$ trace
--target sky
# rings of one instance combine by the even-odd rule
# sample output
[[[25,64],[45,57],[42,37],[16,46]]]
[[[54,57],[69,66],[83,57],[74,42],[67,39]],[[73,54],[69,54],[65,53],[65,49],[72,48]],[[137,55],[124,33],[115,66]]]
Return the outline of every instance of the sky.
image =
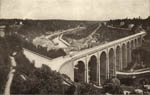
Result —
[[[131,18],[136,17],[147,18],[150,14],[150,1],[148,0],[0,0],[0,18],[12,18],[31,19],[57,19],[76,20],[107,20],[112,19]]]

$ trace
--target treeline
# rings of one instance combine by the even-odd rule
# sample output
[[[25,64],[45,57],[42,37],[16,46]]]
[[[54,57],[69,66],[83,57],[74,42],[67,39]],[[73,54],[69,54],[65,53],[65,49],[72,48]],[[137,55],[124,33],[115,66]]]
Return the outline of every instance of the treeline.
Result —
[[[108,25],[112,25],[116,27],[128,28],[129,23],[130,24],[134,24],[135,26],[140,25],[142,25],[143,28],[146,29],[146,27],[150,25],[150,15],[149,17],[145,19],[141,19],[139,16],[139,18],[127,19],[129,18],[123,19],[117,19],[108,21],[107,25],[108,23]],[[124,24],[120,25],[121,23],[119,22],[124,22]]]

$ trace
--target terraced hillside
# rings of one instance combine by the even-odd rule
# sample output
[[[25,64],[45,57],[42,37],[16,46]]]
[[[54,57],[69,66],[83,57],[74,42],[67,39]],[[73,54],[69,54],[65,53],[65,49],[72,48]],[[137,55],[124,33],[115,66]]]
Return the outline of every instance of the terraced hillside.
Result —
[[[64,34],[63,39],[66,39],[67,41],[67,38],[79,40],[79,39],[84,38],[91,34],[99,25],[98,23],[94,24],[88,26],[84,29],[83,30],[75,31],[67,33]]]
[[[132,34],[130,30],[124,29],[113,28],[105,26],[100,28],[99,28],[95,34],[92,36],[98,40],[98,42],[102,43],[101,42],[105,41],[109,42],[115,40],[128,36],[131,34]]]
[[[67,34],[64,34],[63,39],[67,41],[70,45],[69,49],[72,51],[78,51],[89,48],[102,44],[115,40],[128,36],[132,34],[133,34],[130,30],[126,29],[118,28],[110,27],[103,25],[96,23],[98,24],[94,24],[89,26],[85,29],[81,31],[76,32]]]

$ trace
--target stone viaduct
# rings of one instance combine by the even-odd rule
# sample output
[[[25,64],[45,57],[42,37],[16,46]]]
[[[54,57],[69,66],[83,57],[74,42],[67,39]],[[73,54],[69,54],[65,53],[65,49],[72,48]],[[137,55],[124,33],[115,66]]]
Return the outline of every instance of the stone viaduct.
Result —
[[[143,31],[140,32],[117,40],[116,40],[91,48],[83,50],[73,55],[69,55],[62,57],[54,59],[47,59],[45,56],[46,61],[42,62],[44,61],[40,60],[40,57],[43,59],[43,56],[40,56],[31,52],[25,49],[24,52],[27,57],[31,61],[35,61],[35,64],[44,64],[48,65],[52,69],[64,74],[68,75],[71,79],[72,80],[77,82],[80,81],[89,83],[93,83],[100,86],[101,85],[103,84],[105,80],[111,78],[111,77],[116,75],[115,72],[121,70],[122,70],[127,67],[127,66],[132,60],[131,56],[132,50],[141,46],[142,45],[142,41],[143,37],[147,34]],[[37,61],[36,62],[37,57],[39,60]],[[33,56],[30,55],[34,54],[33,55]]]

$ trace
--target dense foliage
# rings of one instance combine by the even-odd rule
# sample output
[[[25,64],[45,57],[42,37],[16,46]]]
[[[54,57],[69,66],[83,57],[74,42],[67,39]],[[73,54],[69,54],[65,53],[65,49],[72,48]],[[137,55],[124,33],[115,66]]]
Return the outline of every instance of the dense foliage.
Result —
[[[145,30],[146,26],[150,25],[150,15],[149,17],[145,19],[141,19],[140,17],[138,18],[128,19],[130,18],[122,19],[116,19],[108,21],[108,24],[116,27],[128,28],[129,23],[130,24],[133,24],[137,26],[137,25],[141,25],[142,23],[142,25]],[[124,22],[124,24],[122,25],[120,25],[120,22]]]
[[[0,79],[0,94],[2,94],[4,92],[5,84],[7,80],[7,78],[10,68],[10,62],[8,48],[6,45],[6,41],[4,39],[0,38],[0,76],[1,74]]]
[[[15,57],[17,64],[16,71],[14,80],[11,87],[11,93],[14,94],[63,94],[64,92],[65,83],[64,85],[63,82],[63,81],[60,74],[58,72],[54,71],[53,71],[48,67],[44,65],[40,68],[36,68],[35,69],[34,64],[30,63],[26,57],[21,53],[20,53]]]
[[[140,56],[140,61],[144,63],[146,66],[146,67],[150,67],[150,63],[148,62],[150,62],[149,55],[150,57],[150,52],[143,48],[140,48],[133,50],[132,54],[133,52],[133,62],[135,60],[139,60],[139,58],[135,56],[139,56],[138,55]]]
[[[121,29],[123,30],[119,29],[115,28],[116,29],[105,26],[101,26],[103,27],[99,28],[94,36],[94,37],[98,39],[99,42],[109,41],[107,42],[119,39],[127,36],[131,34],[132,33],[128,30],[125,30]]]
[[[88,25],[85,30],[84,28],[83,30],[70,32],[64,35],[63,38],[65,39],[69,38],[78,40],[79,39],[84,38],[88,36],[97,28],[99,24],[97,22],[96,24]]]
[[[78,89],[78,91],[79,95],[83,95],[81,94],[88,95],[86,94],[90,95],[93,95],[104,94],[104,90],[96,87],[93,86],[95,85],[85,83],[81,83]]]
[[[5,84],[8,78],[8,74],[10,70],[10,60],[9,56],[13,55],[12,54],[12,52],[16,51],[20,51],[21,50],[20,45],[21,47],[20,42],[20,41],[17,37],[13,36],[8,36],[5,38],[0,38],[0,76],[1,74],[0,81],[0,93],[3,93],[5,86]]]
[[[66,86],[63,82],[62,75],[55,71],[52,71],[49,67],[45,66],[41,67],[43,68],[38,68],[38,69],[34,67],[34,64],[30,63],[30,62],[23,53],[22,50],[22,44],[19,38],[15,35],[10,35],[12,36],[8,36],[5,38],[0,38],[0,75],[1,73],[0,82],[0,94],[3,94],[4,92],[5,87],[7,79],[8,79],[8,74],[10,70],[10,61],[9,56],[11,56],[14,51],[18,53],[17,54],[15,57],[15,60],[17,64],[16,69],[15,75],[11,86],[11,93],[16,94],[37,94],[35,93],[39,94],[43,93],[44,94],[51,94],[55,93],[59,94],[63,94],[65,88],[66,90]],[[62,89],[63,87],[64,89]]]
[[[134,24],[134,26],[131,31],[131,32],[135,32],[137,28],[138,27],[142,27],[147,33],[146,38],[149,39],[150,39],[150,15],[149,17],[145,19],[142,19],[139,17],[140,18],[128,19],[129,18],[123,19],[112,20],[108,21],[108,23],[106,24],[116,27],[128,28],[130,24]],[[125,23],[123,24],[125,25],[120,25],[121,22]]]

